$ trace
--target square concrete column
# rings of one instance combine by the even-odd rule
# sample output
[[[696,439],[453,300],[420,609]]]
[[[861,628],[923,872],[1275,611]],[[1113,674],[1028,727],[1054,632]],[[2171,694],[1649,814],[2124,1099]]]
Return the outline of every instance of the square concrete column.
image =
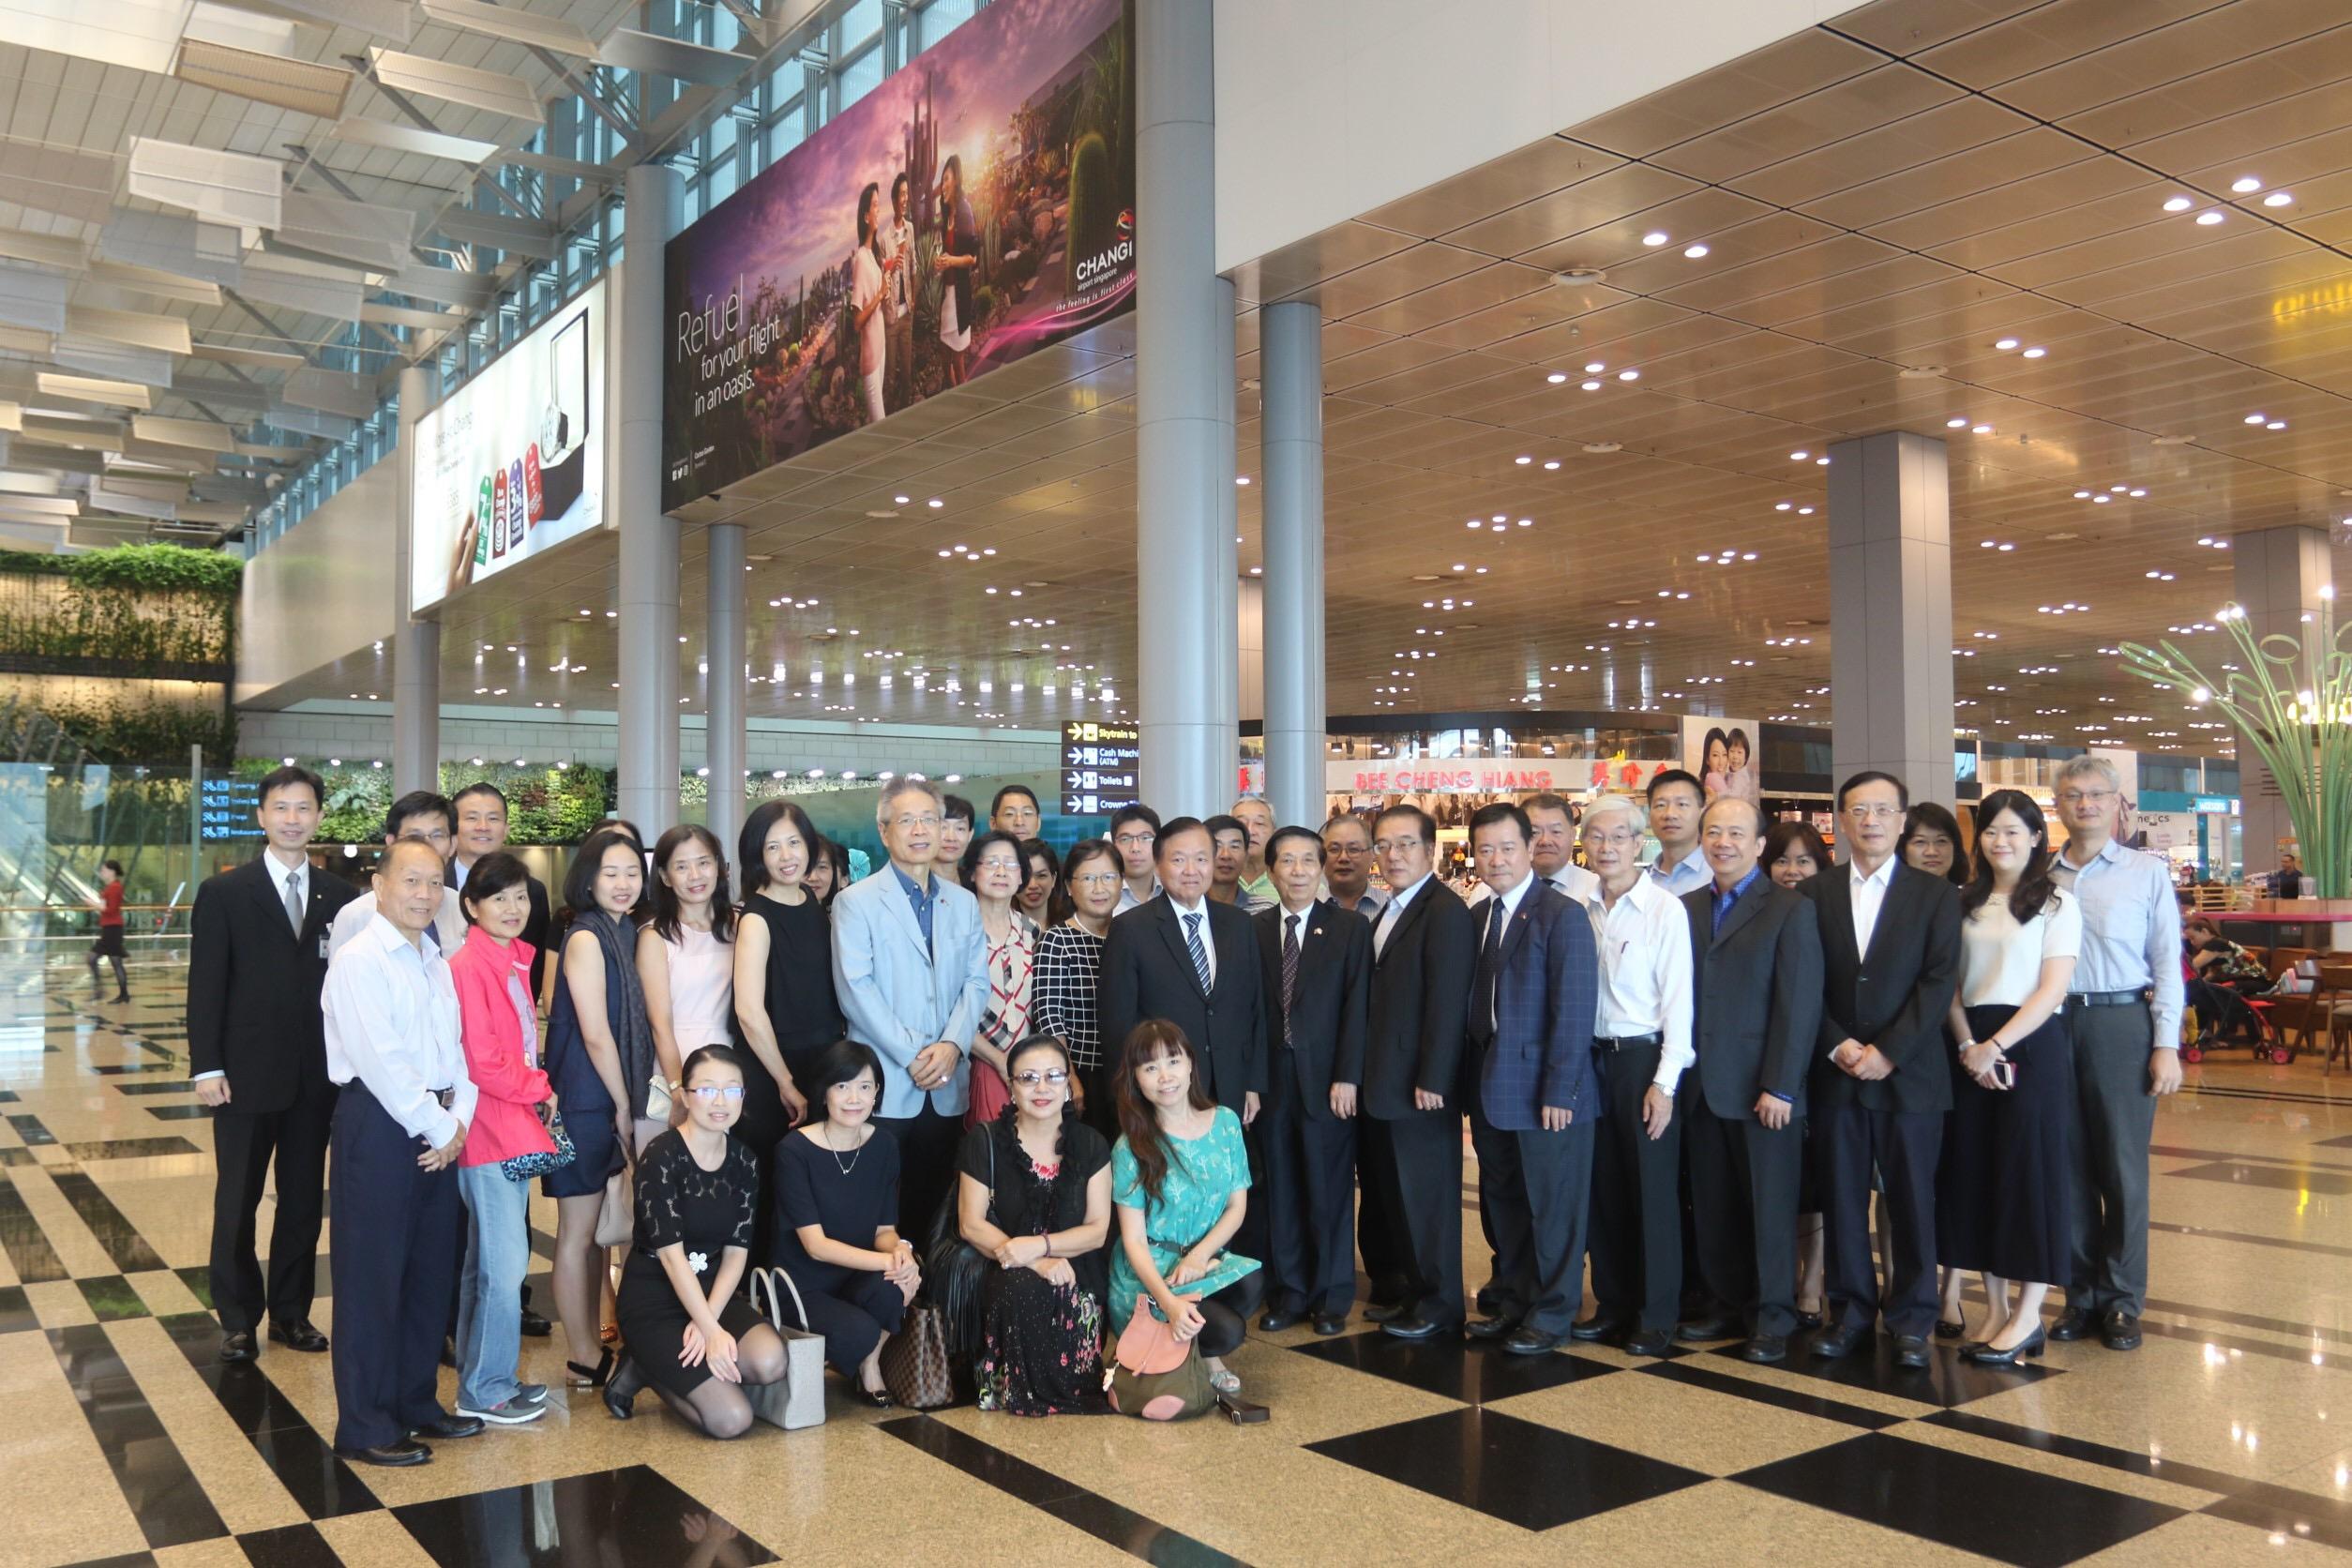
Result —
[[[2303,643],[2310,630],[2304,618],[2315,617],[2323,596],[2332,589],[2332,565],[2328,534],[2320,528],[2290,526],[2236,535],[2231,538],[2236,602],[2246,611],[2246,626],[2258,642],[2274,636]],[[2241,743],[2238,747],[2245,872],[2251,876],[2276,870],[2281,850],[2292,843],[2297,833],[2272,774],[2254,748]],[[2211,669],[2200,649],[2200,665]]]
[[[1832,653],[1832,768],[1837,780],[1865,769],[1882,770],[1905,780],[1912,799],[1952,804],[1955,800],[1950,527],[1946,445],[1941,440],[1905,431],[1892,431],[1831,445],[1828,478]]]

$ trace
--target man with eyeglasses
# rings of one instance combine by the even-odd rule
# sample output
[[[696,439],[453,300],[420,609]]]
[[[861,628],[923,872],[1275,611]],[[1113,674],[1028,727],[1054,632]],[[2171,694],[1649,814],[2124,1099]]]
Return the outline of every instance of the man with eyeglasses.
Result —
[[[1151,807],[1138,803],[1122,808],[1111,818],[1110,836],[1121,864],[1123,884],[1114,916],[1130,911],[1158,896],[1162,891],[1155,867],[1155,847],[1161,825],[1159,815]]]
[[[2179,913],[2166,863],[2160,855],[2123,848],[2114,837],[2122,800],[2117,771],[2103,759],[2082,754],[2060,768],[2055,798],[2071,837],[2052,864],[2057,883],[2080,900],[2083,918],[2082,950],[2061,1015],[2072,1040],[2075,1078],[2074,1218],[2067,1306],[2049,1331],[2050,1338],[2070,1342],[2096,1334],[2110,1350],[2132,1350],[2141,1344],[2148,1259],[2149,1154],[2156,1101],[2179,1090],[2182,1075],[2178,1048],[2182,1006]]]
[[[893,1133],[900,1157],[899,1233],[925,1237],[954,1176],[954,1160],[969,1088],[969,1051],[988,990],[985,942],[976,897],[940,871],[935,860],[945,814],[938,788],[925,780],[902,779],[885,788],[877,807],[877,828],[889,857],[888,875],[871,875],[837,892],[832,911],[834,983],[850,1038],[873,1048],[887,1065],[874,1123]]]
[[[1866,770],[1846,779],[1836,799],[1849,862],[1817,874],[1802,886],[1814,901],[1823,959],[1823,1003],[1809,1091],[1813,1150],[1824,1209],[1829,1319],[1810,1349],[1816,1358],[1835,1359],[1851,1353],[1883,1316],[1901,1367],[1928,1365],[1927,1336],[1937,1319],[1935,1184],[1952,1089],[1943,1029],[1957,985],[1960,919],[1957,890],[1946,879],[1907,867],[1894,852],[1908,795],[1900,779]],[[1888,1244],[1883,1291],[1873,1258],[1870,1218],[1874,1168],[1882,1178],[1892,1235]]]
[[[1345,810],[1329,819],[1320,830],[1324,852],[1324,881],[1330,901],[1342,910],[1358,914],[1368,922],[1377,918],[1385,902],[1383,895],[1370,885],[1373,866],[1372,833],[1362,818]]]

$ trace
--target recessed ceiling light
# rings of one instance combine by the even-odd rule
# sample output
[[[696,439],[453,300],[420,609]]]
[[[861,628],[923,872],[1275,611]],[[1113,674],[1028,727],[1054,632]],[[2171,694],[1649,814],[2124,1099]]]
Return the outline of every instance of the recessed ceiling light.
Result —
[[[2186,195],[2176,195],[2164,203],[2164,211],[2176,213],[2187,210],[2194,205],[2194,200]]]
[[[1953,417],[1946,421],[1947,428],[1955,430],[1965,428],[1968,424],[1968,420],[1964,417]]]
[[[1253,482],[1248,475],[1236,475],[1235,484],[1239,487],[1247,487]]]
[[[1546,471],[1557,471],[1560,466],[1560,460],[1546,460],[1543,466]]]
[[[905,505],[911,504],[911,498],[903,494],[894,495],[894,504],[900,505]]]
[[[1606,371],[1606,367],[1605,362],[1595,361],[1587,363],[1583,368],[1587,374],[1598,375]]]
[[[2263,197],[2263,205],[2274,208],[2291,204],[2293,198],[2289,192],[2283,190],[2276,190]]]
[[[1660,247],[1669,243],[1670,236],[1663,231],[1651,231],[1642,235],[1642,242],[1645,246],[1653,248]]]
[[[2023,351],[2022,357],[2028,359],[2038,359],[2046,355],[2047,352],[2046,348],[2038,346],[2028,348]]]
[[[1603,383],[1597,380],[1589,380],[1581,384],[1581,390],[1588,392],[1597,391],[1602,388]]]
[[[1530,455],[1520,455],[1515,459],[1515,464],[1523,466],[1530,464],[1533,460]]]
[[[1802,449],[1790,453],[1789,457],[1791,461],[1804,461],[1811,456],[1810,451]]]
[[[2257,412],[2245,416],[2243,423],[2250,425],[2259,425],[2266,422],[2266,416],[2263,413]]]
[[[943,507],[943,500],[934,496],[928,500],[927,504],[928,507],[935,509]]]
[[[1696,243],[1685,248],[1682,253],[1687,259],[1702,259],[1710,253],[1710,248],[1703,243]]]
[[[1554,371],[1546,376],[1547,384],[1556,384],[1564,383],[1568,378],[1565,372]]]
[[[2261,188],[2262,183],[2258,178],[2249,175],[2240,177],[2233,181],[2231,188],[2234,192],[2240,194],[2250,194]]]
[[[2014,351],[2019,345],[2019,339],[2006,337],[1996,340],[1994,345],[1997,350],[2003,352]]]
[[[1988,424],[1979,424],[1971,428],[1971,433],[1982,435],[1993,433],[1994,428]]]
[[[2266,423],[2266,429],[2273,431],[2282,430],[2287,428],[2286,422],[2283,420],[2272,420]]]
[[[2213,226],[2223,222],[2225,215],[2219,209],[2211,209],[2198,215],[2194,222],[2201,226]]]
[[[1639,379],[1640,371],[1636,369],[1627,369],[1618,372],[1618,379],[1621,382],[1631,383]]]

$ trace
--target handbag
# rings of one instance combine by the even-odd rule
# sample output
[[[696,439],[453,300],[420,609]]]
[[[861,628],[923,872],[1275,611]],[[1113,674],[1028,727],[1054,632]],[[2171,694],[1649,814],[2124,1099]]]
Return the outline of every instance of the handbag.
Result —
[[[955,1380],[947,1342],[946,1316],[937,1304],[920,1298],[907,1306],[901,1328],[883,1344],[879,1364],[888,1394],[896,1404],[911,1410],[926,1410],[945,1408],[956,1402]]]
[[[625,1160],[622,1167],[607,1180],[596,1228],[595,1242],[597,1246],[619,1246],[632,1244],[634,1237],[634,1186],[632,1167]]]
[[[644,1119],[666,1123],[671,1116],[671,1096],[668,1080],[657,1066],[649,1080]]]
[[[808,1330],[805,1304],[789,1274],[780,1267],[753,1270],[748,1298],[754,1312],[759,1312],[763,1283],[768,1297],[765,1319],[784,1342],[786,1351],[784,1376],[773,1383],[742,1385],[756,1418],[790,1431],[822,1424],[826,1417],[823,1385],[825,1342],[822,1335]],[[792,1294],[803,1326],[796,1328],[786,1323],[777,1289],[778,1280]]]
[[[553,1145],[550,1151],[530,1153],[510,1157],[500,1162],[500,1169],[507,1179],[518,1182],[528,1182],[572,1164],[576,1158],[576,1150],[562,1121],[560,1109],[550,1106],[545,1124]]]
[[[1138,1295],[1132,1319],[1119,1336],[1106,1387],[1113,1409],[1149,1421],[1184,1420],[1205,1412],[1216,1399],[1204,1363],[1193,1342],[1177,1340],[1172,1326],[1155,1317],[1148,1296]]]

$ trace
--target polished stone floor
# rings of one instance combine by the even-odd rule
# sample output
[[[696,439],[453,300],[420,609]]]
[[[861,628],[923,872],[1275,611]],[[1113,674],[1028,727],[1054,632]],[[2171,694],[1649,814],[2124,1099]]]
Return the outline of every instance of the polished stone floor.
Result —
[[[827,1425],[790,1434],[762,1426],[732,1445],[701,1440],[646,1401],[624,1427],[583,1395],[539,1424],[443,1445],[426,1469],[355,1474],[327,1450],[334,1404],[326,1360],[271,1348],[254,1367],[220,1367],[205,1303],[211,1130],[188,1088],[177,975],[146,971],[128,1006],[98,1005],[62,974],[0,976],[0,1563],[484,1565],[991,1562],[1362,1563],[1456,1561],[2227,1563],[2352,1546],[2352,1087],[2309,1064],[2251,1066],[2239,1052],[2205,1063],[2158,1120],[2153,1291],[2144,1349],[2125,1356],[2076,1343],[2021,1373],[1966,1367],[1942,1348],[1930,1372],[1903,1372],[1879,1359],[1757,1369],[1708,1348],[1646,1365],[1592,1347],[1528,1361],[1457,1347],[1405,1347],[1371,1332],[1253,1339],[1233,1363],[1272,1422],[1154,1427],[1113,1417],[1025,1421],[962,1409],[927,1416],[854,1408],[835,1386]],[[559,1381],[560,1350],[526,1340],[526,1376]],[[314,1316],[332,1334],[331,1294]]]

